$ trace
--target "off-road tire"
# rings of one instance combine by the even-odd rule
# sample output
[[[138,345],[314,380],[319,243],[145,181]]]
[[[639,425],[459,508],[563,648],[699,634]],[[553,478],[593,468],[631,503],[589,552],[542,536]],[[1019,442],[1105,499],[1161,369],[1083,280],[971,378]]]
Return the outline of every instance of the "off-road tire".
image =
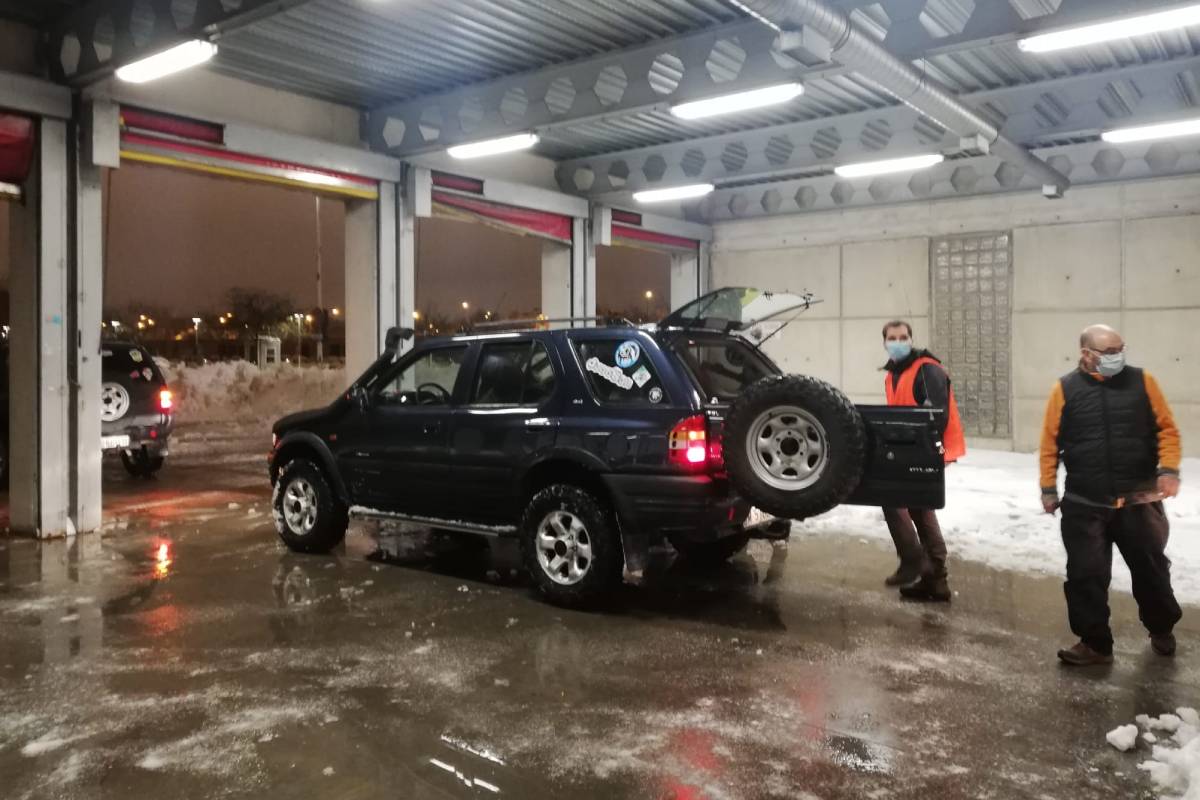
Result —
[[[520,524],[520,536],[523,561],[539,593],[550,602],[567,607],[585,607],[595,604],[620,583],[623,554],[616,518],[610,508],[590,491],[574,485],[556,484],[537,492],[529,501]],[[539,528],[551,513],[557,511],[566,512],[579,520],[585,529],[592,556],[586,571],[578,582],[568,585],[555,581],[543,566],[539,557]]]
[[[349,522],[347,508],[337,497],[322,469],[314,462],[306,458],[297,458],[287,463],[281,471],[275,484],[272,502],[273,516],[277,532],[286,546],[293,551],[309,553],[325,553],[336,547],[344,540]],[[310,529],[295,530],[289,522],[289,509],[285,509],[289,490],[294,484],[298,487],[304,485],[311,487],[316,515]],[[292,517],[298,512],[294,507],[291,511]]]
[[[689,564],[702,567],[717,566],[724,563],[744,550],[751,538],[748,532],[729,535],[716,540],[697,542],[674,536],[669,540],[682,560]]]
[[[724,459],[732,483],[751,504],[777,517],[795,519],[803,519],[823,514],[846,500],[860,483],[866,461],[867,437],[864,423],[856,408],[844,394],[830,384],[808,376],[785,375],[766,377],[749,386],[733,404],[724,426]],[[757,473],[751,457],[753,432],[751,428],[762,415],[777,407],[797,407],[813,417],[823,429],[827,454],[823,469],[812,484],[791,491],[770,485]]]
[[[134,477],[142,477],[147,478],[151,477],[161,470],[165,462],[165,458],[160,455],[151,456],[143,449],[131,454],[128,450],[121,450],[121,460],[128,474]]]

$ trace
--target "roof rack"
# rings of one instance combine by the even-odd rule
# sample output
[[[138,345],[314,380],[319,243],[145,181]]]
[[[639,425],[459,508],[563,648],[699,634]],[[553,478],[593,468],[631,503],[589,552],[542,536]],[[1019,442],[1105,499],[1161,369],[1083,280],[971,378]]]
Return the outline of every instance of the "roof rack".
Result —
[[[540,330],[547,329],[552,325],[558,323],[593,322],[603,327],[638,327],[635,323],[623,317],[615,316],[572,316],[570,317],[540,318],[491,321],[474,324],[470,327],[470,331],[525,330]]]

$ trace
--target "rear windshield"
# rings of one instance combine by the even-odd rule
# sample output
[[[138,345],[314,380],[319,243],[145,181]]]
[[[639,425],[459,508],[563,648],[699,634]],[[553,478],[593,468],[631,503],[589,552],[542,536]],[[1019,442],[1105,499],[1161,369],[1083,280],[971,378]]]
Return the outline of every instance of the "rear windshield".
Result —
[[[162,375],[149,353],[136,345],[104,344],[101,349],[102,359],[102,370],[107,378],[118,375],[127,376],[130,380],[163,383]]]
[[[738,339],[710,340],[680,337],[671,342],[671,349],[681,357],[705,397],[711,402],[731,402],[748,386],[763,377],[776,374],[770,363],[757,351]]]
[[[603,403],[634,405],[653,405],[662,403],[667,400],[657,371],[641,341],[635,338],[615,338],[573,342],[589,384],[597,400]]]

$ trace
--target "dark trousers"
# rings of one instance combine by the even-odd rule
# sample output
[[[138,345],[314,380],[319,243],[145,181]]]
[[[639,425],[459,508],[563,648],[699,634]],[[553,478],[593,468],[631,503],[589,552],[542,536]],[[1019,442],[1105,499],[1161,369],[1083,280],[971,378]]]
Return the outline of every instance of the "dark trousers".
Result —
[[[883,508],[883,513],[903,567],[919,568],[922,576],[937,579],[947,577],[946,565],[947,551],[935,511],[930,509]]]
[[[1169,525],[1161,502],[1126,506],[1119,509],[1090,506],[1067,499],[1062,504],[1061,532],[1067,555],[1067,579],[1064,585],[1071,631],[1099,653],[1112,654],[1113,641],[1109,620],[1108,590],[1111,578],[1112,546],[1116,545],[1131,572],[1133,595],[1138,606],[1140,621],[1152,635],[1169,633],[1182,615],[1170,584],[1170,562],[1165,553],[1169,532]]]

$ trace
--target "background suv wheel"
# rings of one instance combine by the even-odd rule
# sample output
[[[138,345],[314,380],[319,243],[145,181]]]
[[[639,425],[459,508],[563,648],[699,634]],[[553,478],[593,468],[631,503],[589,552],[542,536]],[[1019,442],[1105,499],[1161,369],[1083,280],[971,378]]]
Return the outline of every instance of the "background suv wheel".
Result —
[[[550,601],[565,605],[584,605],[594,601],[618,584],[623,560],[619,536],[612,512],[591,492],[576,486],[560,484],[539,491],[529,502],[521,523],[521,536],[525,565],[539,591]]]
[[[293,551],[319,553],[327,552],[343,541],[348,525],[348,511],[336,496],[320,467],[309,459],[301,458],[289,462],[280,473],[275,486],[273,500],[273,514],[276,528],[283,542]]]

